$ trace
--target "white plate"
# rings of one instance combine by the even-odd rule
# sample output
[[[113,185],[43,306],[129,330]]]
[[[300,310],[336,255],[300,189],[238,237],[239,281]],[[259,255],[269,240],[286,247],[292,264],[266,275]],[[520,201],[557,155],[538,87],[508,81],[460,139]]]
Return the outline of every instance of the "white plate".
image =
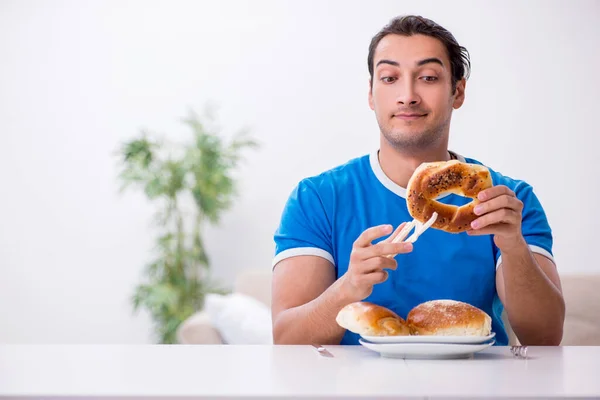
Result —
[[[484,350],[494,344],[494,340],[486,343],[478,344],[420,343],[371,343],[359,338],[359,342],[362,346],[379,353],[383,357],[395,358],[418,359],[445,359],[468,358],[474,353]]]
[[[494,331],[490,335],[486,336],[431,336],[427,335],[423,336],[416,335],[406,336],[360,336],[365,340],[372,343],[386,343],[390,344],[399,343],[433,343],[456,344],[479,344],[487,342],[496,336]]]

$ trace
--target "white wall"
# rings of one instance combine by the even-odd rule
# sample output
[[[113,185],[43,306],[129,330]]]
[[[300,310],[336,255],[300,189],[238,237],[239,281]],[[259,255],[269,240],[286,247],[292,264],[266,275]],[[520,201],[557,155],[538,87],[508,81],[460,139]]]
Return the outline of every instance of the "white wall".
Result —
[[[600,50],[600,3],[593,1],[484,2],[344,1],[151,2],[145,1],[0,1],[0,181],[3,185],[0,209],[0,343],[143,343],[152,341],[148,316],[132,316],[128,298],[143,269],[153,238],[149,226],[152,209],[139,194],[117,195],[116,160],[110,157],[120,143],[145,128],[176,138],[185,137],[186,130],[178,121],[190,106],[200,111],[208,101],[220,105],[219,122],[230,132],[247,125],[263,144],[259,152],[250,153],[241,175],[241,196],[220,226],[207,230],[207,244],[216,277],[229,285],[236,272],[244,268],[270,268],[273,246],[272,237],[285,199],[298,180],[374,149],[378,142],[377,126],[367,103],[367,47],[372,35],[395,15],[418,12],[445,25],[471,53],[473,68],[465,106],[454,115],[450,148],[483,161],[500,172],[530,181],[542,200],[555,233],[555,256],[563,273],[600,272],[595,253],[595,228],[599,220],[592,202],[599,196],[597,169]]]

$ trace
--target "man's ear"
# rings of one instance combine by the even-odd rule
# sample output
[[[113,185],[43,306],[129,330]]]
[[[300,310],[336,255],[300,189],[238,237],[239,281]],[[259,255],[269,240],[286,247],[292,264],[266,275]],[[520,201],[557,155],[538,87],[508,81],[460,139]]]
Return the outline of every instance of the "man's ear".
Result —
[[[372,90],[372,81],[373,80],[369,79],[369,87],[368,98],[369,106],[373,111],[374,109],[373,97]]]
[[[458,81],[457,82],[456,87],[454,95],[453,108],[456,109],[460,108],[464,102],[465,98],[466,80],[465,78],[462,79]]]

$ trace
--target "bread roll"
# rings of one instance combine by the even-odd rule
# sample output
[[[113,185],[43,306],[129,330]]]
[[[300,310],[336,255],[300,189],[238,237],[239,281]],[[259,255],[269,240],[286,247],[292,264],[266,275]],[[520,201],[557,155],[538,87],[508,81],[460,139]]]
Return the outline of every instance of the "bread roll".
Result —
[[[405,320],[392,311],[384,307],[367,302],[356,302],[347,305],[340,310],[336,318],[338,325],[354,333],[365,336],[406,336],[411,333]]]
[[[438,215],[432,227],[441,230],[452,233],[458,233],[470,229],[470,223],[478,217],[472,210],[479,202],[476,197],[480,191],[492,187],[493,183],[489,170],[484,166],[476,164],[464,163],[457,160],[452,161],[423,163],[414,171],[407,185],[407,205],[410,216],[424,224],[436,211]],[[439,196],[446,193],[452,193],[474,199],[460,207],[455,205],[445,204],[435,200]]]
[[[490,334],[491,330],[491,320],[490,316],[479,308],[463,302],[452,300],[432,300],[418,305],[411,310],[406,318],[412,335],[466,336],[486,336]]]

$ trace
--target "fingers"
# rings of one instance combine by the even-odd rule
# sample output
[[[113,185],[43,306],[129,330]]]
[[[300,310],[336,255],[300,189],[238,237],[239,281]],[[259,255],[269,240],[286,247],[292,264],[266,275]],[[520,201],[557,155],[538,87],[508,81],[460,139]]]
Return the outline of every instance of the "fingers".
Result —
[[[362,232],[360,236],[356,240],[354,243],[354,248],[363,248],[371,245],[371,242],[376,239],[390,233],[392,229],[391,225],[381,225],[369,228]]]
[[[483,201],[474,207],[473,212],[480,217],[475,220],[471,223],[471,228],[477,230],[490,226],[500,224],[520,224],[523,207],[522,201],[517,198],[512,190],[507,187],[502,185],[498,185],[480,192],[477,199]]]
[[[382,243],[385,242],[390,242],[394,240],[405,226],[408,223],[404,222],[403,223],[399,225],[396,229],[389,237],[382,241]]]
[[[388,272],[384,270],[380,270],[382,271],[378,271],[365,275],[364,276],[363,280],[364,278],[365,283],[372,285],[378,284],[383,282],[387,280],[389,276]]]
[[[397,263],[395,259],[386,257],[380,257],[362,258],[362,255],[353,253],[351,256],[350,262],[353,272],[360,274],[364,274],[379,270],[385,269],[389,269],[394,270],[397,268]]]
[[[366,286],[372,286],[375,284],[381,283],[388,279],[389,275],[388,271],[384,270],[376,270],[378,271],[373,271],[369,273],[358,275],[354,277],[354,281],[357,287]]]
[[[397,267],[397,263],[394,259],[390,259],[383,257],[378,257],[376,258],[372,258],[363,263],[352,264],[347,273],[348,281],[352,283],[352,285],[360,291],[361,289],[370,288],[374,285],[386,281],[389,275],[387,270],[395,270]],[[371,289],[368,290],[369,293]]]
[[[357,272],[364,274],[372,273],[372,272],[384,270],[384,269],[395,270],[397,269],[397,262],[394,258],[380,257],[375,257],[377,258],[372,258],[360,264]]]
[[[349,270],[351,282],[354,282],[355,287],[372,286],[378,283],[384,282],[389,276],[387,270],[394,270],[398,267],[395,259],[387,256],[411,252],[413,248],[412,243],[391,243],[394,239],[401,231],[405,227],[406,223],[401,223],[389,237],[373,245],[372,241],[390,232],[392,227],[388,225],[382,225],[370,228],[364,231],[355,242],[350,258],[350,263]]]
[[[466,231],[467,234],[471,236],[492,235],[502,235],[500,236],[509,235],[512,231],[511,226],[507,224],[503,223],[499,223],[497,224],[489,225],[483,228],[478,229],[474,229]]]
[[[504,185],[497,185],[490,188],[484,190],[479,193],[477,197],[479,201],[485,201],[502,195],[506,195],[516,197],[515,193],[506,186]]]
[[[517,198],[513,196],[506,195],[502,195],[490,199],[481,203],[474,207],[473,212],[477,215],[481,215],[505,208],[513,210],[521,214],[523,207],[523,203]]]
[[[480,230],[483,228],[499,224],[518,225],[520,224],[521,217],[521,213],[507,208],[503,208],[488,213],[478,218],[471,223],[471,228],[475,230]]]
[[[409,242],[402,242],[398,243],[378,243],[377,245],[367,248],[364,252],[368,258],[373,257],[392,255],[410,253],[413,249],[413,244]]]

